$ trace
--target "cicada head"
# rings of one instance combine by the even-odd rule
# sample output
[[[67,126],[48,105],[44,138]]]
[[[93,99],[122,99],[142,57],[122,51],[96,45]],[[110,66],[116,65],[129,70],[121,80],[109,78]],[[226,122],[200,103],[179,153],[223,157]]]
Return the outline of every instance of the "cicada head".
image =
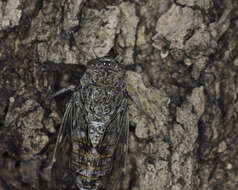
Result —
[[[86,83],[91,84],[95,86],[102,87],[100,86],[111,87],[120,87],[124,81],[125,71],[120,63],[113,59],[104,57],[102,58],[98,58],[87,63],[87,70],[82,78],[81,83],[85,83],[84,84],[80,84],[83,86],[87,84]]]

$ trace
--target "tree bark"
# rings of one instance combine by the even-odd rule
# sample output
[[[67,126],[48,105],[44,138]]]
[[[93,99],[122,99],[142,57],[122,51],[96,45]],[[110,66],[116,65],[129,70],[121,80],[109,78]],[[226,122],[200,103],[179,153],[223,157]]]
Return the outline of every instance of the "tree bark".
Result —
[[[238,186],[237,176],[238,110],[237,92],[238,64],[238,2],[234,0],[167,0],[115,0],[2,0],[0,4],[0,190],[30,190],[51,189],[49,175],[45,169],[50,160],[63,114],[70,94],[63,95],[51,101],[47,97],[59,89],[73,84],[77,85],[85,70],[87,62],[97,57],[109,56],[113,57],[120,56],[124,65],[131,65],[131,70],[127,72],[126,78],[128,91],[137,97],[142,104],[144,110],[153,120],[140,112],[132,102],[129,107],[130,126],[129,147],[126,175],[121,183],[122,190],[236,190]]]

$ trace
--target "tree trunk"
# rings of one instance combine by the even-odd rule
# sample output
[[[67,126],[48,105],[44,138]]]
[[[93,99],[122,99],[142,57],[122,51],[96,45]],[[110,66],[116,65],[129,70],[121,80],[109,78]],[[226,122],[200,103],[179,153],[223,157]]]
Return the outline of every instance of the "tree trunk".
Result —
[[[238,190],[238,175],[236,171],[238,164],[237,150],[238,137],[238,103],[237,98],[238,86],[238,2],[234,0],[167,0],[133,0],[127,1],[115,0],[3,0],[0,3],[0,190],[43,190],[51,189],[50,171],[45,169],[51,158],[59,128],[70,94],[63,95],[51,101],[47,98],[59,89],[73,84],[77,85],[85,70],[87,62],[98,57],[109,56],[113,57],[120,56],[124,65],[131,65],[126,77],[128,91],[140,101],[146,114],[141,113],[132,102],[129,107],[130,134],[129,139],[129,153],[127,158],[126,175],[121,183],[122,190]],[[75,189],[74,183],[65,185],[69,189]]]

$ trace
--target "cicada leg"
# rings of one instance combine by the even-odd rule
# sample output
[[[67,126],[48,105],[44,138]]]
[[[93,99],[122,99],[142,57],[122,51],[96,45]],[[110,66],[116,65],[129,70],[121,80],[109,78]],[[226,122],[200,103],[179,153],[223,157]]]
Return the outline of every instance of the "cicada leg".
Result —
[[[144,110],[141,103],[140,102],[134,95],[129,92],[126,93],[128,93],[128,97],[134,102],[138,110],[147,117],[153,122],[154,122],[154,119],[145,111]]]
[[[62,89],[56,92],[50,96],[49,95],[49,99],[53,99],[55,97],[68,91],[74,91],[78,88],[74,85],[70,85],[69,87],[65,88]]]

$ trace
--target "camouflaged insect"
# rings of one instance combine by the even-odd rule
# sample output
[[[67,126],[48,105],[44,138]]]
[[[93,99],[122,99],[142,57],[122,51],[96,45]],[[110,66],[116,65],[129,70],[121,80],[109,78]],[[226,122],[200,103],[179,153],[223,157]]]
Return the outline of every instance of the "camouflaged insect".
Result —
[[[52,98],[68,90],[72,90],[72,96],[65,112],[58,136],[53,158],[53,164],[59,154],[65,154],[61,152],[57,153],[60,150],[64,150],[64,147],[60,149],[65,143],[67,138],[70,145],[69,168],[73,175],[74,182],[78,190],[99,190],[103,189],[110,190],[118,189],[120,185],[120,180],[125,170],[125,158],[127,153],[128,139],[128,132],[129,128],[128,123],[128,95],[124,78],[125,76],[125,69],[116,61],[112,59],[103,57],[90,61],[87,65],[87,69],[80,81],[80,85],[76,86],[71,86],[61,90],[52,95]]]

